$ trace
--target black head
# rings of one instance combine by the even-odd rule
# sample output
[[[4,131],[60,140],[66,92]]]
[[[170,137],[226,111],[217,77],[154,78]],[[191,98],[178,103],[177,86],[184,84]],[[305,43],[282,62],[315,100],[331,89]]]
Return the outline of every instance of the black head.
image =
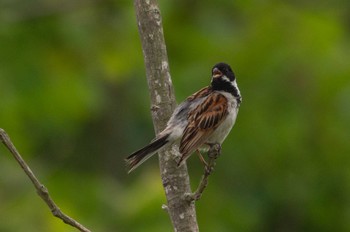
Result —
[[[213,90],[229,92],[230,93],[237,98],[240,97],[240,93],[235,79],[235,76],[231,68],[228,64],[224,63],[219,63],[214,66],[212,70],[212,74],[211,89]]]
[[[224,63],[217,63],[212,69],[212,78],[214,79],[218,78],[223,80],[224,81],[225,79],[231,82],[235,80],[235,76],[231,68],[228,64]]]

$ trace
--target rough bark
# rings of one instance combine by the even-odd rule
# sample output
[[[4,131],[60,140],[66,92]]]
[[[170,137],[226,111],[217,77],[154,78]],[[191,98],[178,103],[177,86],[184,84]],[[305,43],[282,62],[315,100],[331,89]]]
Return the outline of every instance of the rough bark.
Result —
[[[167,122],[176,106],[175,98],[170,75],[166,47],[163,32],[160,11],[156,0],[135,0],[134,4],[136,12],[138,26],[142,44],[147,79],[151,100],[151,110],[155,132],[158,133],[165,128]],[[171,149],[160,153],[159,157],[161,177],[167,200],[167,209],[175,231],[180,232],[195,231],[199,231],[197,222],[194,202],[191,202],[185,199],[186,194],[191,193],[189,178],[186,164],[178,168],[174,158],[179,155],[175,146]]]

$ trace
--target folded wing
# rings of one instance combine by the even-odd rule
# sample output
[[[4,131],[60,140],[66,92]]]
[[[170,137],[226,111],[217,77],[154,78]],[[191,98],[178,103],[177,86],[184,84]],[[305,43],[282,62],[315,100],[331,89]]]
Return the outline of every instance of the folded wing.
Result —
[[[181,140],[179,149],[182,156],[178,164],[179,166],[185,160],[197,149],[204,144],[213,132],[223,121],[226,117],[228,113],[228,102],[225,96],[219,93],[212,93],[209,97],[188,114],[188,124],[184,131],[184,134]]]

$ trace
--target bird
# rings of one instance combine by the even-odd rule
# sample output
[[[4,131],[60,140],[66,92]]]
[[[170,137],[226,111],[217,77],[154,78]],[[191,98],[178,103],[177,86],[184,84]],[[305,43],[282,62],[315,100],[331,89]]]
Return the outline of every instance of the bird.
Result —
[[[180,158],[177,162],[177,166],[180,166],[196,151],[210,147],[216,144],[221,145],[231,130],[235,123],[242,99],[236,80],[235,74],[227,63],[220,62],[214,65],[211,71],[211,81],[210,85],[203,88],[188,97],[176,107],[169,120],[165,129],[161,132],[147,145],[131,154],[125,159],[127,168],[129,173],[159,151],[167,149],[170,145],[178,144],[180,154]]]

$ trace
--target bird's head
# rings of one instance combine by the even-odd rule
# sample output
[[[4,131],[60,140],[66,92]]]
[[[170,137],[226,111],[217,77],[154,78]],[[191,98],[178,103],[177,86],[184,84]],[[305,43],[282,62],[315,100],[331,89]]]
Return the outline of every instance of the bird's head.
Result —
[[[235,80],[235,76],[231,68],[228,64],[224,63],[217,63],[212,69],[212,82],[220,82],[224,81],[225,82],[232,82]]]

